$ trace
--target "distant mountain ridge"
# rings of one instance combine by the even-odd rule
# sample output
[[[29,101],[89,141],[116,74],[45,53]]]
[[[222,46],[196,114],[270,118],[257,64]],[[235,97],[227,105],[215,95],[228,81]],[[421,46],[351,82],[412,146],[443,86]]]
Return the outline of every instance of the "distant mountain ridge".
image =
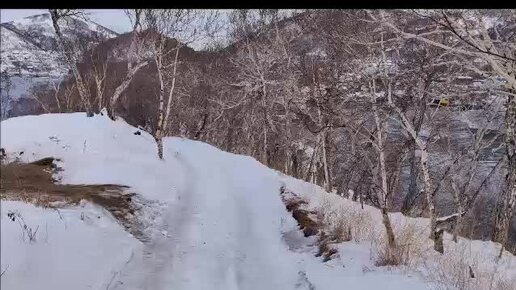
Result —
[[[11,75],[26,77],[53,77],[61,75],[67,71],[67,70],[60,60],[61,56],[57,50],[57,42],[49,13],[44,13],[27,17],[17,20],[0,24],[1,36],[0,42],[1,52],[1,69]],[[60,24],[64,35],[74,40],[79,40],[87,45],[94,44],[119,35],[111,30],[90,20],[74,17],[68,17],[63,19]]]

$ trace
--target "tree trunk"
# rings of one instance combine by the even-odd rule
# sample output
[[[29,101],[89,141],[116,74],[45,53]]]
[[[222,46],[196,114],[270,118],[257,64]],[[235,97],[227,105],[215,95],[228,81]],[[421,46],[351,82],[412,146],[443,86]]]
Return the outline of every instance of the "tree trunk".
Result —
[[[300,178],[298,171],[298,168],[297,153],[295,150],[294,153],[292,155],[292,176],[295,178]]]
[[[412,208],[413,204],[419,193],[417,183],[417,164],[415,155],[416,147],[415,141],[411,140],[409,156],[410,168],[409,172],[409,176],[410,180],[407,194],[404,199],[403,204],[400,211],[405,214],[409,213],[410,209]]]
[[[434,239],[434,242],[436,237],[435,233],[436,229],[436,219],[435,212],[434,197],[431,188],[431,181],[429,169],[428,158],[428,154],[426,144],[420,144],[419,146],[421,150],[421,167],[423,172],[424,188],[424,193],[426,197],[430,216],[430,238]]]
[[[388,246],[391,252],[389,254],[393,254],[397,247],[396,246],[395,237],[391,223],[388,213],[388,199],[390,195],[389,192],[387,177],[386,161],[384,141],[383,132],[384,129],[380,119],[376,103],[373,96],[372,99],[373,103],[372,108],[376,125],[378,148],[379,153],[380,169],[380,175],[382,187],[382,191],[378,193],[378,197],[381,208],[382,216],[382,221],[384,225],[386,230]],[[373,86],[374,89],[374,83]]]
[[[158,74],[158,78],[160,85],[159,98],[158,117],[158,121],[156,131],[154,136],[157,144],[158,153],[158,157],[163,160],[163,137],[165,120],[164,103],[164,94],[165,88],[163,76],[162,71],[162,60],[161,56],[156,56],[155,59]]]
[[[459,189],[453,181],[452,182],[452,188],[453,192],[454,202],[456,206],[458,215],[453,227],[453,240],[456,244],[458,241],[458,234],[462,221],[462,214],[464,210],[464,207],[461,198],[461,193]]]
[[[263,132],[264,136],[263,138],[262,155],[262,163],[267,166],[268,166],[268,156],[267,147],[268,143],[267,136],[267,128],[265,123],[264,125]]]
[[[323,165],[325,180],[325,189],[327,192],[331,192],[332,190],[331,176],[329,167],[328,162],[327,138],[327,132],[325,128],[322,133],[321,140],[322,138],[322,157]]]
[[[317,184],[317,177],[316,179],[317,173],[317,165],[316,167],[317,159],[317,152],[319,147],[320,141],[320,137],[318,134],[317,138],[317,142],[313,152],[312,155],[308,171],[308,175],[309,177],[308,181],[314,184]]]
[[[264,165],[268,166],[268,153],[267,149],[268,145],[268,135],[267,137],[268,131],[267,129],[268,125],[268,114],[266,104],[266,98],[267,92],[265,83],[262,77],[262,98],[261,103],[262,101],[263,119],[263,132],[264,136],[263,138],[262,157],[262,161]]]
[[[163,159],[163,137],[160,135],[156,137],[157,147],[158,151],[158,155],[159,159]]]
[[[506,133],[505,138],[506,151],[508,163],[508,170],[506,178],[506,187],[503,205],[501,215],[501,226],[499,226],[499,233],[500,237],[499,240],[502,245],[498,256],[501,257],[504,249],[505,244],[507,241],[511,218],[514,214],[516,209],[516,96],[508,96],[505,119],[505,129]]]
[[[158,157],[163,160],[163,138],[167,133],[167,129],[168,119],[170,115],[172,98],[173,98],[175,87],[177,64],[179,48],[177,48],[175,57],[173,73],[171,86],[168,97],[166,112],[164,106],[164,95],[165,87],[163,78],[162,55],[158,56],[156,61],[158,65],[158,75],[160,82],[160,90],[158,118],[158,123],[157,130],[155,136],[157,144],[158,150]]]
[[[408,191],[403,203],[401,210],[402,213],[409,213],[411,209],[414,205],[414,203],[419,195],[419,191],[417,181],[417,161],[415,155],[417,148],[415,140],[411,140],[410,147],[410,155],[409,159],[410,165],[410,170],[409,174],[410,180]],[[423,123],[426,109],[426,103],[424,100],[424,96],[421,102],[419,115],[415,117],[414,130],[417,136],[419,132]]]
[[[135,66],[132,66],[128,65],[128,69],[123,81],[116,88],[111,98],[110,103],[110,116],[113,120],[115,117],[115,107],[117,102],[121,95],[128,87],[132,80],[134,76],[138,71],[138,70],[142,68],[148,64],[148,61],[138,62]]]
[[[382,221],[385,227],[388,241],[388,245],[391,250],[395,250],[396,246],[395,237],[391,223],[388,213],[388,199],[389,195],[388,193],[387,176],[384,150],[382,149],[380,153],[380,167],[382,183],[382,190],[381,197],[379,194],[380,204],[381,202]],[[379,138],[381,135],[379,133]]]
[[[159,114],[158,125],[155,134],[155,139],[157,143],[158,154],[158,158],[163,159],[163,134],[164,128],[163,130],[164,124],[164,101],[161,97],[160,100],[159,109],[158,116]]]
[[[389,86],[388,97],[388,101],[391,106],[398,114],[401,119],[403,125],[414,141],[421,152],[421,160],[420,165],[423,172],[423,176],[424,186],[423,192],[426,198],[429,210],[430,218],[430,237],[435,241],[436,235],[436,221],[434,201],[434,197],[435,193],[432,190],[430,173],[429,168],[429,161],[426,141],[421,140],[418,135],[411,123],[403,112],[393,103],[391,89]]]
[[[436,231],[434,235],[435,236],[434,241],[434,250],[442,254],[444,253],[444,248],[443,239],[444,231],[445,230],[441,229]]]
[[[164,123],[167,124],[170,116],[172,99],[174,94],[175,88],[176,79],[178,62],[178,58],[180,47],[178,47],[180,46],[176,47],[176,51],[174,61],[174,66],[173,71],[171,88],[169,94],[167,103],[165,119],[164,118]]]
[[[325,189],[328,193],[332,191],[331,176],[328,163],[327,136],[327,128],[325,128],[320,132],[319,136],[322,143],[321,144],[321,151],[322,156],[321,157],[323,165],[324,176],[325,180],[324,185]],[[323,116],[321,110],[321,105],[318,100],[317,104],[318,112],[318,121],[320,125],[320,126],[324,126],[323,120]]]
[[[288,113],[288,102],[285,96],[284,94],[283,97],[283,105],[285,109],[285,124],[284,128],[285,132],[285,136],[286,144],[284,144],[285,150],[285,156],[284,173],[288,175],[293,173],[292,172],[292,162],[294,157],[294,153],[292,152],[296,150],[292,148],[291,143],[290,125]]]
[[[102,83],[96,78],[96,87],[97,91],[98,105],[98,111],[100,112],[102,110],[103,100],[103,92]]]

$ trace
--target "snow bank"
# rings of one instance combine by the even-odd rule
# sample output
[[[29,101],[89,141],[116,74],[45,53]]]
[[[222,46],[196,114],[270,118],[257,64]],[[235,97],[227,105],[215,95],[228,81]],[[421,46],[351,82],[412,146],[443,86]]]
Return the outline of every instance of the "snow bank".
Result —
[[[142,245],[129,234],[107,213],[103,210],[90,204],[84,204],[80,207],[57,210],[37,208],[32,205],[13,201],[1,201],[1,272],[5,271],[1,278],[1,289],[29,290],[36,289],[104,289],[118,269],[131,257],[132,251]],[[10,211],[15,211],[21,215],[25,224],[33,230],[37,229],[35,241],[30,241],[18,222],[19,216],[13,222],[7,215]]]
[[[25,162],[30,162],[49,156],[61,159],[64,171],[61,176],[63,184],[118,184],[130,186],[137,192],[150,199],[173,200],[178,187],[183,184],[184,176],[177,163],[171,162],[164,162],[158,159],[156,152],[156,144],[153,137],[147,133],[131,126],[122,120],[112,121],[105,115],[97,115],[88,119],[83,112],[71,114],[47,114],[36,116],[23,116],[2,121],[1,129],[1,147],[13,156]],[[165,158],[170,158],[173,152],[165,150]],[[142,135],[134,135],[137,130]]]

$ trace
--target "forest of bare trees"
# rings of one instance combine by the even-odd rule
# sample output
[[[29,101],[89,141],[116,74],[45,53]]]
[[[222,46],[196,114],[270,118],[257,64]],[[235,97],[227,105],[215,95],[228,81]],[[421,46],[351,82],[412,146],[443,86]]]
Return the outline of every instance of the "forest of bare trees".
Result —
[[[60,33],[60,20],[65,17],[76,17],[82,12],[75,10],[50,10],[54,29],[70,74],[51,86],[35,90],[34,96],[41,105],[40,112],[62,112],[85,111],[89,116],[102,112],[114,119],[120,117],[152,134],[157,142],[157,155],[163,160],[162,140],[164,136],[179,136],[207,142],[227,151],[251,156],[268,166],[289,175],[323,186],[326,190],[381,209],[391,254],[395,256],[398,247],[390,219],[391,211],[431,218],[430,234],[436,251],[444,252],[442,237],[444,231],[477,239],[489,239],[499,242],[512,252],[516,251],[516,16],[515,10],[390,10],[313,10],[299,11],[287,17],[281,10],[239,10],[231,13],[226,25],[220,25],[218,12],[207,10],[126,10],[133,27],[132,31],[93,47],[77,44]],[[218,45],[208,50],[194,51],[188,44],[222,29],[228,30],[228,46]]]

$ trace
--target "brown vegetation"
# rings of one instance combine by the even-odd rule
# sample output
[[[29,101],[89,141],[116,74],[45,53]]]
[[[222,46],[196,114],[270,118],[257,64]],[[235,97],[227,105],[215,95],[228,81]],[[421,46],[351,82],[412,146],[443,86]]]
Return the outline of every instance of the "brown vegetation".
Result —
[[[308,204],[306,201],[282,187],[280,190],[281,197],[288,211],[292,213],[293,218],[297,221],[300,230],[302,230],[305,237],[313,236],[317,236],[317,240],[316,244],[318,248],[316,256],[319,257],[323,257],[323,262],[330,261],[338,251],[335,246],[339,243],[351,240],[351,232],[350,228],[338,227],[332,227],[330,224],[324,224],[323,211],[312,211],[300,208]]]
[[[75,185],[57,184],[51,175],[59,169],[54,162],[54,158],[49,157],[30,163],[23,163],[15,162],[1,165],[1,175],[0,198],[8,200],[17,200],[34,204],[38,206],[50,208],[56,208],[79,204],[83,200],[89,201],[106,209],[129,231],[139,237],[139,231],[132,226],[134,222],[133,218],[137,209],[132,201],[134,194],[126,191],[128,187],[120,185],[109,184],[89,185]]]

